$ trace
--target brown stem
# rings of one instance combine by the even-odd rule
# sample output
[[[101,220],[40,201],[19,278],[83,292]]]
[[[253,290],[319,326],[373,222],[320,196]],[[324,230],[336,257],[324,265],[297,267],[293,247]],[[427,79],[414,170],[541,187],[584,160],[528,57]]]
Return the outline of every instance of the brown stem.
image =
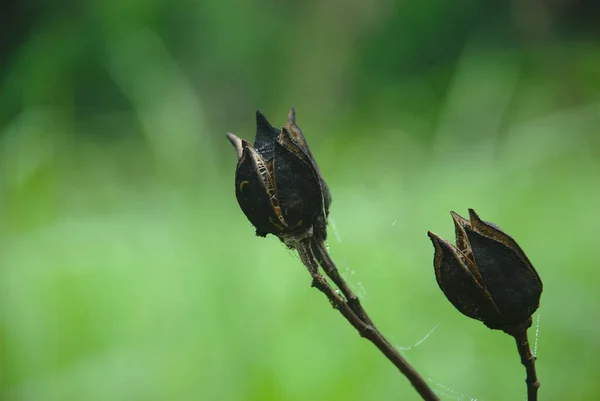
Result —
[[[537,378],[535,365],[536,357],[532,354],[528,340],[527,333],[527,329],[523,328],[510,333],[515,339],[522,364],[526,367],[526,377],[528,401],[537,401],[537,395],[540,384]]]
[[[372,321],[362,306],[358,297],[353,292],[339,273],[339,271],[328,253],[324,241],[312,242],[311,245],[319,263],[327,275],[340,290],[346,299],[346,301],[352,310],[362,321],[368,325],[373,325]]]
[[[323,254],[309,238],[301,241],[295,246],[303,263],[311,275],[312,279],[312,285],[326,295],[333,307],[339,311],[358,332],[361,336],[372,342],[398,369],[410,382],[423,399],[427,401],[439,401],[439,398],[419,374],[385,338],[377,329],[361,306],[356,297],[339,274],[333,262],[327,264],[326,260],[331,260],[323,247]],[[323,276],[319,272],[319,263],[329,266],[324,269],[329,276],[333,275],[335,279],[331,278],[347,299],[334,290]],[[350,299],[356,299],[351,307]],[[317,249],[319,257],[314,254]]]

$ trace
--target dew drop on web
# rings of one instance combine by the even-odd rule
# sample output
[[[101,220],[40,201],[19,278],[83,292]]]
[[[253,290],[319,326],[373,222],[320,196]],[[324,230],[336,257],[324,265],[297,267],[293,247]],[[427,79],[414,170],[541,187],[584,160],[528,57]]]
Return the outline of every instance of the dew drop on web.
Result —
[[[400,350],[401,351],[407,351],[420,345],[428,339],[434,332],[438,327],[440,323],[438,323],[426,334],[419,340],[415,343],[412,345],[406,346],[402,346],[396,345],[396,348]]]
[[[540,324],[540,312],[538,311],[536,318],[536,322],[535,337],[533,354],[536,358],[538,354],[539,330]]]
[[[335,237],[338,243],[341,243],[342,241],[341,237],[339,234],[338,230],[337,230],[335,222],[332,216],[329,217],[329,221],[331,224],[332,230]]]
[[[476,398],[468,396],[445,385],[437,381],[427,377],[427,381],[434,387],[433,389],[440,397],[444,397],[444,399],[460,401],[480,401]]]
[[[357,295],[361,298],[364,298],[366,295],[366,291],[364,287],[364,286],[360,280],[357,284],[357,285],[359,289],[359,295]]]

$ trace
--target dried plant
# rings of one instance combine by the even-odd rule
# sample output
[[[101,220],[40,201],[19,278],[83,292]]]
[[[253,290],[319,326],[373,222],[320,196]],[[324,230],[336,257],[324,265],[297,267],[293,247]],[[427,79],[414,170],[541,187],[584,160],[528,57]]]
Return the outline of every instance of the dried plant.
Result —
[[[537,400],[537,391],[540,385],[535,371],[535,358],[530,349],[527,336],[527,330],[532,324],[532,315],[538,308],[543,287],[540,277],[525,254],[516,242],[495,224],[482,221],[473,209],[469,209],[470,221],[451,211],[454,220],[456,236],[456,246],[433,233],[427,232],[435,248],[434,265],[437,282],[449,301],[464,315],[482,321],[489,329],[501,330],[515,338],[519,354],[527,373],[528,401]]]
[[[303,133],[296,123],[295,111],[291,108],[285,127],[278,129],[272,126],[259,110],[256,114],[257,129],[253,145],[231,133],[227,135],[236,150],[238,159],[235,177],[236,197],[243,212],[255,228],[257,236],[275,235],[291,249],[296,250],[312,279],[312,286],[325,294],[332,306],[339,311],[361,336],[372,342],[398,369],[409,381],[424,400],[440,400],[420,374],[411,366],[377,328],[341,275],[326,249],[327,225],[331,197],[329,189],[309,148]],[[428,233],[435,247],[434,267],[438,284],[451,303],[463,314],[481,321],[490,328],[502,330],[516,339],[522,362],[527,367],[528,401],[536,400],[538,385],[534,362],[527,339],[527,330],[531,325],[531,316],[538,307],[543,286],[538,274],[516,242],[493,224],[484,222],[470,209],[470,221],[452,212],[456,229],[456,247],[432,232]],[[331,280],[338,290],[330,284],[321,271]]]

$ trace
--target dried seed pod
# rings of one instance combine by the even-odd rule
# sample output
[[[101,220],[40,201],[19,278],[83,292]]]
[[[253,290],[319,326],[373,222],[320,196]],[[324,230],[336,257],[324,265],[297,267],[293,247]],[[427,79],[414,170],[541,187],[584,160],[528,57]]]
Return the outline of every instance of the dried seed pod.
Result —
[[[510,328],[531,325],[531,315],[537,310],[543,287],[539,276],[529,260],[516,242],[496,225],[481,220],[474,210],[469,209],[470,221],[451,211],[455,224],[456,246],[433,233],[427,232],[435,248],[434,265],[437,282],[448,299],[459,311],[467,316],[481,321],[492,329],[510,330]]]
[[[288,243],[290,238],[313,236],[321,240],[326,239],[326,228],[328,212],[331,199],[327,186],[309,149],[301,129],[296,125],[294,108],[289,113],[286,127],[279,130],[273,127],[259,110],[256,114],[257,128],[254,145],[230,133],[228,137],[237,151],[238,161],[235,180],[236,196],[241,209],[256,229],[256,234],[262,237],[272,233]]]

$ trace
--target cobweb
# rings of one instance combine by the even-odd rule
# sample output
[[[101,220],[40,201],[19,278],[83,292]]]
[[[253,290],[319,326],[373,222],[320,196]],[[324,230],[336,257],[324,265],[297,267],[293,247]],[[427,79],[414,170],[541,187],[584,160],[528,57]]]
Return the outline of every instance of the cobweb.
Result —
[[[355,292],[357,297],[364,300],[367,293],[362,281],[355,282],[351,277],[356,275],[356,271],[343,261],[343,262],[339,264],[344,269],[341,273],[342,277],[347,281],[351,289]],[[329,216],[329,222],[333,233],[336,240],[338,244],[342,244],[342,239],[336,226],[334,218],[331,216]],[[326,242],[326,247],[329,252],[330,249],[329,242]]]
[[[462,401],[482,401],[478,399],[464,394],[431,378],[427,378],[427,380],[434,390],[439,396],[449,400]]]
[[[538,353],[539,334],[540,320],[540,312],[538,311],[536,318],[535,338],[534,342],[534,346],[533,353],[534,357],[537,357]]]
[[[481,401],[481,399],[475,398],[469,395],[467,395],[456,390],[451,387],[446,385],[431,378],[427,378],[427,380],[437,394],[445,399],[459,401]],[[535,333],[533,349],[533,354],[536,358],[538,354],[539,333],[540,325],[540,314],[538,310],[535,320]],[[433,331],[432,330],[421,340],[414,345],[418,345],[428,338]],[[401,346],[397,348],[404,350]],[[413,348],[409,347],[406,350]],[[437,324],[434,328],[437,328]]]
[[[355,292],[357,297],[362,300],[364,300],[367,292],[362,281],[357,281],[356,285],[351,277],[356,275],[356,271],[347,264],[344,263],[340,265],[345,269],[341,273],[342,277],[346,280],[351,289]]]
[[[329,222],[333,231],[335,237],[338,243],[342,243],[342,240],[336,227],[335,222],[332,216],[329,217]]]
[[[427,380],[430,385],[436,394],[442,398],[442,399],[458,401],[482,401],[479,399],[459,391],[432,378],[428,376]],[[399,351],[406,352],[411,350],[423,344],[436,330],[439,326],[439,322],[421,338],[412,345],[404,346],[394,345]]]
[[[412,345],[407,346],[403,346],[395,345],[396,348],[401,351],[408,351],[420,345],[429,338],[438,327],[440,323],[438,323],[423,337]]]
[[[474,397],[468,394],[455,389],[428,376],[427,381],[437,395],[444,400],[463,401],[482,401],[482,399]],[[364,299],[366,294],[366,290],[360,280],[355,285],[351,277],[356,275],[356,271],[350,267],[347,263],[340,264],[344,269],[342,274],[350,286],[356,293],[359,298]],[[433,333],[438,329],[440,323],[437,323],[421,338],[413,344],[405,346],[394,344],[395,348],[403,352],[409,351],[421,345],[428,340]],[[538,353],[539,334],[540,322],[540,313],[538,312],[535,319],[535,333],[533,351],[533,355],[537,357]],[[338,244],[342,244],[342,239],[335,224],[335,220],[330,216],[329,220],[335,239]],[[392,226],[396,226],[399,220],[393,220]],[[329,243],[326,243],[327,250],[329,251]]]

